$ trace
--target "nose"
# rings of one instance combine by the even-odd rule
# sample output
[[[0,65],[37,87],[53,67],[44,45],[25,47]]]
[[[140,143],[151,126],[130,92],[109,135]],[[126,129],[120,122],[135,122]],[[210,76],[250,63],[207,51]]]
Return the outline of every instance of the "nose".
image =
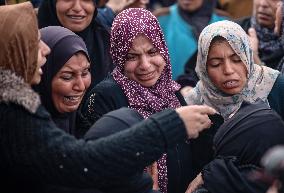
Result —
[[[268,6],[268,2],[267,1],[269,0],[260,0],[259,3],[260,6],[263,7],[267,7]]]
[[[51,51],[48,45],[42,41],[43,47],[43,55],[46,57]]]
[[[223,73],[227,75],[233,74],[234,72],[234,70],[231,63],[229,61],[225,61],[224,65],[223,66]]]
[[[81,1],[82,0],[74,0],[74,4],[73,5],[72,10],[76,12],[80,12],[82,10]]]
[[[140,61],[139,69],[140,68],[142,70],[148,70],[151,65],[151,62],[150,62],[148,57],[146,56],[141,56]]]
[[[73,87],[74,90],[80,92],[84,91],[86,88],[86,87],[83,80],[81,76],[75,79],[75,83]]]

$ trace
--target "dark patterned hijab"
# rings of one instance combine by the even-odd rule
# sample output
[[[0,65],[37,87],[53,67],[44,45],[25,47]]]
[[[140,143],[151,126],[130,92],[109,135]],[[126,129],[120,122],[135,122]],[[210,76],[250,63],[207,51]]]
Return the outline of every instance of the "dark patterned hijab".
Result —
[[[174,93],[179,90],[180,86],[176,82],[172,80],[171,64],[169,58],[168,49],[165,42],[164,37],[156,17],[148,10],[141,8],[131,8],[123,11],[117,15],[113,23],[111,31],[111,53],[113,61],[117,65],[113,72],[113,76],[115,80],[121,87],[128,99],[131,108],[135,109],[145,118],[149,117],[149,116],[166,108],[175,108],[180,106],[180,103]],[[166,63],[164,70],[155,85],[149,88],[144,87],[135,81],[130,79],[124,75],[124,66],[126,59],[126,55],[131,47],[132,41],[140,34],[144,34],[150,39],[155,47],[158,48],[162,56]]]
[[[85,43],[80,37],[71,31],[63,27],[57,26],[50,26],[45,28],[40,29],[41,37],[44,42],[50,47],[51,53],[48,55],[46,64],[42,67],[43,73],[42,77],[42,81],[37,85],[33,88],[40,94],[42,102],[45,107],[51,115],[53,119],[57,126],[63,129],[67,132],[72,134],[73,129],[74,131],[75,112],[69,113],[59,113],[56,109],[52,100],[51,86],[53,78],[58,72],[73,55],[79,52],[83,52],[87,57],[90,61]]]

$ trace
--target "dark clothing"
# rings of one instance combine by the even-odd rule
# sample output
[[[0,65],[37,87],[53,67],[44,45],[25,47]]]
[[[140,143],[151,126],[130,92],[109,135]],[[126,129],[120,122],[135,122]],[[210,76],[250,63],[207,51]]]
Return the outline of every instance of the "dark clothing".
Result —
[[[110,112],[104,115],[97,121],[93,124],[93,125],[84,136],[85,141],[86,140],[94,140],[111,135],[112,134],[128,129],[135,124],[140,122],[144,119],[136,110],[125,107],[121,108]]]
[[[98,8],[98,13],[96,19],[96,20],[100,21],[100,22],[109,32],[111,29],[111,27],[114,19],[116,15],[112,10],[112,9],[107,6],[100,8]]]
[[[59,112],[54,103],[52,96],[52,82],[57,74],[63,67],[69,59],[79,52],[85,55],[88,61],[90,61],[87,49],[85,44],[83,40],[77,35],[71,31],[65,28],[58,26],[50,26],[44,28],[40,30],[41,35],[41,39],[46,43],[51,50],[50,54],[47,56],[47,60],[42,68],[43,74],[41,80],[41,82],[33,87],[35,91],[39,93],[43,105],[51,115],[52,119],[58,127],[64,130],[70,134],[74,134],[75,128],[75,123],[76,111],[72,112],[64,113]]]
[[[81,135],[87,131],[91,125],[95,122],[102,116],[110,111],[118,109],[122,107],[128,107],[129,105],[127,98],[121,89],[111,76],[106,79],[99,84],[91,91],[85,104],[82,105],[82,109],[79,109],[80,115],[76,117],[80,117],[79,124],[76,128],[84,128],[85,130],[79,132]],[[183,143],[179,143],[176,147],[167,149],[167,167],[168,184],[167,193],[184,193],[189,183],[194,177],[192,174],[191,153],[190,144],[184,141]],[[182,105],[185,105],[185,101],[179,92],[177,92],[176,95]]]
[[[196,175],[201,171],[203,167],[213,159],[214,150],[213,149],[213,138],[218,129],[214,124],[211,128],[200,133],[200,136],[196,139],[192,139],[191,142],[193,158],[193,163],[195,170],[196,168],[195,175]],[[283,121],[284,119],[284,86],[284,77],[283,75],[279,75],[275,82],[273,87],[269,95],[268,96],[268,100],[270,107],[278,113],[282,119]]]
[[[199,80],[198,76],[195,70],[197,57],[197,50],[189,59],[186,63],[185,66],[185,74],[179,75],[176,81],[180,84],[182,88],[186,86],[195,87],[197,83]]]
[[[111,57],[109,53],[110,45],[109,41],[110,37],[109,31],[104,27],[102,23],[95,18],[97,14],[97,10],[96,9],[93,19],[91,23],[87,28],[80,32],[75,33],[78,35],[85,41],[90,57],[91,61],[91,67],[92,83],[90,88],[105,78],[109,72],[111,72],[113,68]],[[62,26],[58,19],[56,14],[55,1],[53,0],[44,0],[41,4],[39,8],[38,14],[39,28],[50,26]]]
[[[272,51],[274,52],[268,53],[261,49],[258,50],[261,61],[265,63],[265,65],[274,69],[279,70],[280,70],[280,72],[284,62],[284,56],[283,58],[284,49],[282,48],[280,48],[277,50]],[[247,17],[236,21],[247,33],[250,27],[252,27],[251,21],[251,17]]]
[[[254,181],[250,178],[251,171],[256,171],[260,166],[260,162],[262,157],[267,150],[276,145],[284,144],[284,123],[280,116],[271,109],[267,104],[262,101],[259,101],[254,104],[249,104],[244,102],[238,112],[231,118],[224,123],[218,130],[214,138],[215,159],[205,166],[202,172],[204,183],[204,187],[211,193],[257,193],[266,192],[268,186]]]
[[[22,80],[8,71],[0,71],[0,148],[1,154],[0,161],[2,185],[3,190],[9,190],[14,193],[27,192],[42,192],[42,183],[49,183],[57,185],[69,186],[81,188],[95,188],[103,191],[115,186],[127,184],[127,181],[140,172],[148,165],[159,158],[167,148],[173,148],[179,142],[185,140],[186,136],[186,132],[184,124],[175,111],[169,109],[154,115],[129,129],[105,138],[94,141],[85,142],[84,140],[77,140],[60,129],[55,126],[46,110],[40,105],[38,95]],[[145,185],[152,186],[151,180],[148,177],[144,184],[139,183],[138,185]]]
[[[93,88],[86,97],[87,99],[81,106],[77,113],[77,119],[76,123],[78,130],[77,128],[76,136],[81,137],[85,134],[88,129],[99,119],[105,114],[111,111],[118,109],[122,107],[129,107],[129,103],[128,100],[120,86],[115,81],[112,76],[108,76],[105,80],[100,83]],[[176,95],[182,106],[187,105],[182,96],[179,92],[176,92]]]

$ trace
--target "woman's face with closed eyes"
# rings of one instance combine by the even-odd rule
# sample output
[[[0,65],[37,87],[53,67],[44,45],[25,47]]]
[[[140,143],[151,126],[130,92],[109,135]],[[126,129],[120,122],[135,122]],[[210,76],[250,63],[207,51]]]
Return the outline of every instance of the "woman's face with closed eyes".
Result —
[[[52,80],[52,98],[54,105],[58,112],[63,113],[76,111],[78,108],[86,91],[90,85],[91,81],[91,76],[89,70],[90,68],[90,64],[85,54],[81,52],[78,52],[70,58],[54,77]]]
[[[232,95],[237,94],[241,92],[245,86],[247,82],[247,70],[245,65],[237,54],[233,50],[229,44],[226,40],[220,40],[214,41],[214,38],[210,46],[209,52],[207,58],[207,69],[208,75],[213,84],[220,90],[228,95]]]

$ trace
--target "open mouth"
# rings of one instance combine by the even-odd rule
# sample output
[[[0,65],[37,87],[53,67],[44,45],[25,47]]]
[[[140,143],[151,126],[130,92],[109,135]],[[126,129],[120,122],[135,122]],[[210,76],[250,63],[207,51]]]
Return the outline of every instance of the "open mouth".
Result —
[[[64,96],[63,99],[64,104],[69,105],[76,105],[81,102],[82,95],[78,96]]]
[[[80,15],[67,15],[68,18],[73,20],[80,21],[84,19],[85,19],[86,16]]]
[[[235,88],[239,86],[239,82],[236,80],[232,80],[228,81],[225,81],[227,82],[223,83],[224,88],[229,89]]]
[[[258,18],[262,20],[270,20],[271,18],[271,16],[265,13],[260,12],[260,13],[257,14]]]

